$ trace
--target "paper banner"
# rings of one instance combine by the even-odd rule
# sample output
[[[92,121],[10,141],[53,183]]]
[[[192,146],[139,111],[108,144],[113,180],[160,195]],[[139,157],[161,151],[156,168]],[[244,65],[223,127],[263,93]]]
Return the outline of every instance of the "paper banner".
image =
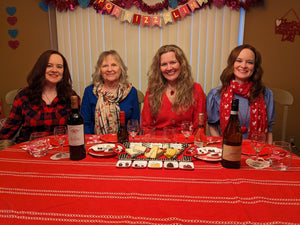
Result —
[[[163,15],[164,23],[166,24],[174,22],[172,20],[172,18],[171,13],[167,13]]]
[[[181,16],[179,10],[178,9],[171,12],[171,13],[175,22],[177,19],[181,19]]]
[[[102,9],[102,11],[106,11],[110,14],[114,6],[112,3],[107,1]]]
[[[122,10],[121,8],[115,5],[111,14],[111,15],[117,17],[115,18],[119,18],[120,14],[121,14]]]
[[[132,23],[134,24],[137,23],[135,24],[140,24],[141,20],[141,15],[139,14],[135,14],[133,15],[133,19]]]
[[[127,22],[131,23],[133,15],[133,13],[128,12],[130,11],[123,10],[122,13],[121,17],[121,21],[124,22],[129,21]]]
[[[150,26],[151,20],[151,16],[142,16],[142,25],[145,26],[145,25]]]
[[[195,9],[200,8],[200,7],[196,1],[197,0],[193,0],[189,2],[188,1],[188,5],[192,12],[194,12]]]
[[[201,7],[203,3],[208,3],[208,0],[197,0],[198,3]]]
[[[96,0],[94,3],[94,4],[100,6],[98,7],[103,8],[105,4],[106,0]]]
[[[185,5],[179,8],[181,13],[182,17],[185,17],[186,14],[190,14],[190,11],[187,5]]]
[[[152,16],[152,27],[156,25],[160,27],[161,25],[160,20],[160,16],[156,15],[157,16]]]

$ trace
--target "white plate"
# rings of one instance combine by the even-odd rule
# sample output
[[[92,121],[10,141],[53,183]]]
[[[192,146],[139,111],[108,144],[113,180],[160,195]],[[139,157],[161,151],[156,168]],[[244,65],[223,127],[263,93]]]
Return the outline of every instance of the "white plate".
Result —
[[[222,149],[215,147],[210,147],[206,146],[208,147],[197,148],[198,152],[198,154],[200,154],[199,151],[200,150],[204,152],[211,153],[221,153],[222,151]]]
[[[164,168],[167,169],[178,169],[178,162],[176,161],[164,161]]]
[[[129,168],[131,165],[131,160],[119,160],[116,165],[116,167],[121,168]]]
[[[115,144],[99,144],[92,146],[88,149],[91,149],[96,152],[108,152],[112,151],[112,150],[115,146]]]
[[[134,168],[139,168],[143,169],[147,167],[147,161],[138,160],[134,160],[136,161],[133,161],[132,166]]]
[[[195,158],[200,160],[209,161],[221,161],[222,149],[215,147],[203,147],[201,148],[197,148],[198,154],[194,155]]]
[[[148,168],[154,169],[158,169],[162,168],[162,161],[154,160],[153,161],[149,161],[148,164]]]
[[[193,170],[194,168],[194,163],[192,162],[179,162],[179,168],[185,170]]]

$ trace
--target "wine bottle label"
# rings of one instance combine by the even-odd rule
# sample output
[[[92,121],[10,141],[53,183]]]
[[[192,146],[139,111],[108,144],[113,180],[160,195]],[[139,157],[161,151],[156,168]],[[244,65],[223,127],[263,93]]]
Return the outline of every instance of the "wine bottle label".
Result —
[[[69,145],[72,146],[79,146],[84,144],[84,125],[82,124],[80,125],[68,125],[68,129]]]
[[[231,115],[238,115],[238,111],[231,111]]]
[[[222,158],[229,161],[240,161],[241,159],[241,154],[242,146],[232,146],[224,144],[223,145]]]

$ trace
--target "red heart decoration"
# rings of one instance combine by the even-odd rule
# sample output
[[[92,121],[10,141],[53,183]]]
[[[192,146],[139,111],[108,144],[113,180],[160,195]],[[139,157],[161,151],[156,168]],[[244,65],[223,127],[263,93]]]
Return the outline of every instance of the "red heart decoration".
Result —
[[[13,49],[16,49],[19,45],[19,41],[17,40],[12,40],[8,41],[9,46]]]
[[[244,134],[247,130],[247,127],[241,127],[242,134],[243,132]]]
[[[13,16],[14,17],[9,17],[7,18],[7,22],[11,25],[15,25],[17,22],[17,17]]]

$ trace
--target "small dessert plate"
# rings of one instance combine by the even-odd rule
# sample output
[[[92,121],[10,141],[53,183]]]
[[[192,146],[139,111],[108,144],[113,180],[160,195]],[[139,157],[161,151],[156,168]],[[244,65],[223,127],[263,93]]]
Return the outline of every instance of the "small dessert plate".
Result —
[[[192,162],[179,162],[179,168],[183,170],[194,170],[194,163]]]
[[[117,168],[129,168],[130,167],[132,162],[130,161],[132,160],[119,160],[116,165]]]
[[[133,160],[132,167],[135,168],[143,169],[147,167],[147,161],[141,160],[135,160],[134,162]]]
[[[165,161],[164,164],[164,168],[167,169],[178,169],[178,162],[176,161]]]
[[[154,169],[158,169],[162,168],[162,161],[154,160],[153,161],[149,161],[148,164],[148,168]]]

